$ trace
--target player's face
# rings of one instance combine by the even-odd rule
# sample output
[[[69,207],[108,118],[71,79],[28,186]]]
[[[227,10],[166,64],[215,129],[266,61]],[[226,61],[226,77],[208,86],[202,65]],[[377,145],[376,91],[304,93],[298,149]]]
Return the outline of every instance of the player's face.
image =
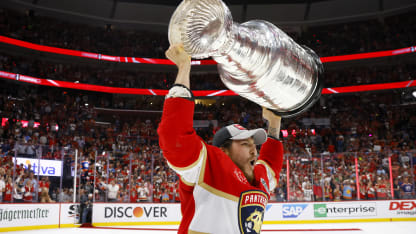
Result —
[[[241,140],[234,140],[231,145],[227,153],[231,159],[240,169],[244,174],[250,183],[253,181],[254,175],[254,166],[256,162],[257,158],[257,151],[256,146],[252,138]]]

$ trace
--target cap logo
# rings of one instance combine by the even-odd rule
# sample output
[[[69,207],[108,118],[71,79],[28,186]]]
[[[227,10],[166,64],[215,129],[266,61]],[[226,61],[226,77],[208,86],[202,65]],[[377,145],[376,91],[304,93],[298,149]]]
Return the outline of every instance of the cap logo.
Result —
[[[240,130],[248,130],[242,126],[238,124],[233,124],[234,127]]]

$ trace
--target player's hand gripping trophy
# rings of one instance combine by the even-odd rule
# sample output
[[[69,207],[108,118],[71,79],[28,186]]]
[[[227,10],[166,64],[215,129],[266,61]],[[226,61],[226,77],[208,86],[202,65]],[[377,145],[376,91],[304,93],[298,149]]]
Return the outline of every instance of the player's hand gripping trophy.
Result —
[[[171,18],[169,28],[169,38],[170,44],[183,44],[185,51],[193,57],[198,59],[212,57],[218,64],[219,73],[222,81],[227,87],[241,96],[269,109],[283,117],[289,117],[301,113],[314,104],[320,97],[322,86],[320,76],[323,70],[322,64],[318,56],[310,49],[299,45],[281,30],[269,22],[261,20],[254,20],[239,24],[232,21],[231,12],[221,0],[184,0],[177,8]]]

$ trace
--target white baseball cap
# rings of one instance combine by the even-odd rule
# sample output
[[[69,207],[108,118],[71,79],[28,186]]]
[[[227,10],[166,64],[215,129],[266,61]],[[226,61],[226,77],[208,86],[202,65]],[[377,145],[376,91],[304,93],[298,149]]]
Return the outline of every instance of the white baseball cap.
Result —
[[[267,134],[265,130],[261,128],[251,130],[247,130],[247,129],[238,124],[233,124],[222,128],[215,133],[213,140],[213,145],[219,147],[223,145],[226,141],[230,139],[233,140],[240,140],[247,139],[251,137],[253,137],[254,143],[257,145],[263,144],[267,139]]]

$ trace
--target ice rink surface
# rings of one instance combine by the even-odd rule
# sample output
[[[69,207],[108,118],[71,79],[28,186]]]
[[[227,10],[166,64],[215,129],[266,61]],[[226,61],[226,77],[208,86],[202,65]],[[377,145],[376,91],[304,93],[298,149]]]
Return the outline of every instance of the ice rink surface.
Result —
[[[316,224],[293,224],[263,225],[262,233],[296,234],[309,234],[313,233],[338,234],[360,234],[364,233],[369,234],[416,234],[416,222],[373,222],[371,223],[338,223]],[[83,228],[41,229],[43,230],[20,231],[12,232],[12,234],[70,234],[74,233],[85,234],[112,234],[116,233],[125,234],[170,234],[177,233],[177,226],[140,226],[128,227],[124,226],[122,227],[105,227]]]

